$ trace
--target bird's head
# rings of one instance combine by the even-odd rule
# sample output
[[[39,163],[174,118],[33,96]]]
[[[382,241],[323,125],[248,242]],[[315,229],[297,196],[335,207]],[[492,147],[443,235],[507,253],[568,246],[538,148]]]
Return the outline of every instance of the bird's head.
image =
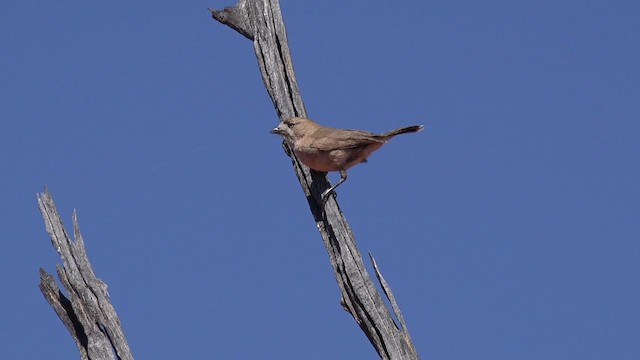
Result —
[[[278,126],[270,131],[273,134],[278,134],[282,136],[286,139],[290,141],[295,141],[311,133],[319,127],[319,125],[313,121],[309,119],[297,117],[286,119],[280,122]]]

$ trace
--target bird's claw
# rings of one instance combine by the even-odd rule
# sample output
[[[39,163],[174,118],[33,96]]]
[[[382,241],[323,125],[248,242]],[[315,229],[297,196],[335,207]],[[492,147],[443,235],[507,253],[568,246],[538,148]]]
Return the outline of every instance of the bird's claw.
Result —
[[[326,204],[326,203],[332,194],[336,194],[334,190],[332,189],[326,189],[321,195],[321,200],[323,205]]]

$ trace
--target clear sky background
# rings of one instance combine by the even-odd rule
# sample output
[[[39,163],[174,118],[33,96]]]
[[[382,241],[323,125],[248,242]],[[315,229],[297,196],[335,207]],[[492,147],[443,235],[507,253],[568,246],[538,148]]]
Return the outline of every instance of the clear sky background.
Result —
[[[410,1],[400,3],[360,1],[285,1],[282,6],[297,76],[309,116],[326,125],[383,132],[402,125],[425,124],[424,132],[396,138],[366,163],[351,170],[349,180],[339,188],[339,202],[355,233],[361,251],[374,253],[401,306],[414,342],[423,359],[640,359],[640,1]],[[38,290],[38,267],[53,272],[60,261],[45,232],[34,195],[47,184],[69,228],[75,207],[96,274],[105,281],[137,359],[373,359],[378,356],[349,314],[342,310],[328,257],[279,138],[267,132],[279,122],[258,71],[251,41],[211,19],[207,7],[221,8],[232,3],[184,1],[22,2],[4,2],[0,16],[0,188],[3,294],[0,298],[0,345],[5,359],[76,359],[75,343]]]

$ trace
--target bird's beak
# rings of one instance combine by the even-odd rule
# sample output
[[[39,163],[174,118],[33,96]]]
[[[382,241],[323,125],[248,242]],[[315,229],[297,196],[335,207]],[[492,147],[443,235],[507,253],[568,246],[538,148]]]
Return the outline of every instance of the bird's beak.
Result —
[[[270,131],[271,134],[275,134],[282,135],[283,133],[283,131],[278,127],[275,128]]]

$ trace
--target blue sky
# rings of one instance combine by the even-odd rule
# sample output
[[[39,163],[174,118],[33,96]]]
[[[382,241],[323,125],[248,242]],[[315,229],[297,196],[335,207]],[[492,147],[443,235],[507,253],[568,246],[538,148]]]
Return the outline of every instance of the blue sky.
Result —
[[[382,132],[402,125],[425,124],[423,133],[400,136],[349,173],[349,180],[339,188],[339,201],[364,253],[372,251],[397,297],[416,347],[424,359],[640,359],[640,166],[640,4],[636,1],[410,1],[398,6],[383,2],[283,2],[282,6],[298,80],[309,116],[326,125]],[[38,290],[38,267],[54,272],[58,258],[47,237],[34,195],[47,184],[68,227],[75,207],[96,275],[106,282],[135,356],[140,359],[376,359],[373,349],[350,316],[339,306],[339,294],[322,242],[279,139],[267,132],[279,122],[260,78],[251,42],[212,20],[206,8],[231,5],[223,2],[60,2],[53,4],[24,1],[4,4],[0,24],[0,154],[2,200],[0,272],[5,273],[0,345],[7,359],[69,359],[78,356],[72,339]]]

